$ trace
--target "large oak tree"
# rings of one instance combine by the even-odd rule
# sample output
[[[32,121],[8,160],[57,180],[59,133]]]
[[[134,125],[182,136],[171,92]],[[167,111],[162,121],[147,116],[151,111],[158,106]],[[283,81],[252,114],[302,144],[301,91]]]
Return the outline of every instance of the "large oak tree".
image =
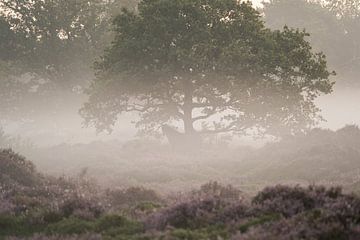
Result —
[[[234,0],[143,0],[139,5],[137,14],[125,10],[113,21],[116,38],[96,65],[97,75],[88,92],[90,98],[80,111],[87,125],[94,125],[100,131],[111,130],[120,114],[127,112],[138,112],[140,117],[137,125],[141,130],[150,131],[156,130],[160,124],[182,122],[185,134],[230,132],[242,134],[251,129],[260,133],[279,134],[297,133],[304,131],[315,124],[320,120],[319,110],[314,104],[315,98],[322,94],[331,93],[333,83],[328,79],[332,73],[328,71],[324,54],[314,53],[306,38],[307,32],[286,28],[280,31],[273,31],[265,27],[260,15],[252,6],[250,2],[241,2]]]

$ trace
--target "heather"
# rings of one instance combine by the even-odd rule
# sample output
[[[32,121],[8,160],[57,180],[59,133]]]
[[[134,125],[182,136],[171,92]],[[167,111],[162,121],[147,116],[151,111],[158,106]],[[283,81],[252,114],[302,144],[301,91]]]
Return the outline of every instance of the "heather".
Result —
[[[45,240],[122,239],[267,239],[358,239],[360,235],[360,199],[357,195],[343,192],[340,187],[326,187],[318,185],[311,185],[307,187],[279,185],[267,187],[252,196],[231,185],[222,184],[215,181],[210,181],[191,191],[175,194],[160,194],[153,190],[144,187],[116,188],[105,188],[89,177],[85,169],[74,177],[52,177],[39,173],[31,162],[10,150],[2,150],[0,156],[1,169],[0,216],[0,239],[16,240],[21,239]],[[15,172],[8,171],[16,168]]]

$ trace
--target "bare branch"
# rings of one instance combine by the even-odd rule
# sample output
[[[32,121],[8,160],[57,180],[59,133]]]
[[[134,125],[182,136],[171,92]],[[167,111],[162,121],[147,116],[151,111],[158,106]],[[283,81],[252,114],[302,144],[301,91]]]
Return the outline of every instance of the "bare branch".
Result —
[[[216,114],[217,113],[219,112],[215,111],[218,109],[216,107],[212,107],[207,113],[208,114],[203,115],[193,118],[193,122],[199,121],[200,120],[204,120]]]
[[[237,132],[244,131],[247,127],[244,126],[240,128],[236,126],[236,123],[234,122],[225,127],[217,129],[211,129],[213,130],[208,129],[200,131],[199,134],[216,134],[220,133]]]

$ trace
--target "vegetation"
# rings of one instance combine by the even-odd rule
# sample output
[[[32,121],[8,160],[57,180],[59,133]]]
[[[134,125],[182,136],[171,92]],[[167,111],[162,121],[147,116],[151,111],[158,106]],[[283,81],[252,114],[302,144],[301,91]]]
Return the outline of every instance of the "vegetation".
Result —
[[[242,196],[240,191],[231,186],[223,186],[216,182],[207,183],[198,190],[175,200],[169,197],[156,195],[153,191],[142,188],[133,188],[121,191],[121,197],[112,197],[108,190],[101,189],[83,175],[72,179],[47,177],[40,174],[20,156],[10,151],[3,151],[0,155],[0,165],[17,167],[20,175],[9,175],[9,169],[1,167],[0,176],[1,181],[0,204],[0,239],[129,239],[271,239],[355,239],[359,236],[360,218],[360,197],[342,193],[341,188],[327,188],[319,186],[302,187],[298,186],[292,187],[281,185],[265,188],[250,199]],[[139,202],[144,201],[141,207],[134,208],[138,214],[124,210],[134,205],[133,196]],[[38,182],[22,181],[24,171],[34,179]],[[2,181],[5,177],[9,181]]]
[[[0,0],[0,240],[182,240],[260,240],[267,239],[291,240],[295,239],[346,240],[360,239],[360,127],[348,125],[336,131],[313,127],[323,119],[315,103],[319,96],[331,93],[336,79],[355,87],[359,75],[360,43],[360,0],[269,0],[257,11],[249,1],[224,0]],[[101,141],[72,145],[59,124],[65,119],[63,126],[73,125],[70,112],[79,121],[100,131],[111,132],[121,114],[136,112],[138,116],[130,115],[143,135],[140,139],[121,141]],[[44,122],[51,122],[52,136],[59,134],[65,143],[54,146],[35,147],[29,139],[37,135],[50,145],[51,137],[44,137],[48,128]],[[234,146],[228,140],[250,134],[270,141],[258,147]],[[173,146],[166,145],[158,135],[160,128]],[[335,69],[339,74],[337,78],[329,69]],[[33,129],[34,124],[40,126],[41,131]],[[180,132],[174,126],[183,127]]]

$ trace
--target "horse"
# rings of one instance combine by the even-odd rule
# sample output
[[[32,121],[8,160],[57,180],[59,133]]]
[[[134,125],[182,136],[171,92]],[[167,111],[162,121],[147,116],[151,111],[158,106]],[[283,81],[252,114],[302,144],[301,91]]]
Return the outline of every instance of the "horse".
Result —
[[[168,125],[164,124],[161,128],[162,132],[166,137],[173,150],[181,152],[186,152],[191,151],[198,150],[201,144],[201,139],[198,133],[195,132],[190,134],[182,133],[173,128]]]

